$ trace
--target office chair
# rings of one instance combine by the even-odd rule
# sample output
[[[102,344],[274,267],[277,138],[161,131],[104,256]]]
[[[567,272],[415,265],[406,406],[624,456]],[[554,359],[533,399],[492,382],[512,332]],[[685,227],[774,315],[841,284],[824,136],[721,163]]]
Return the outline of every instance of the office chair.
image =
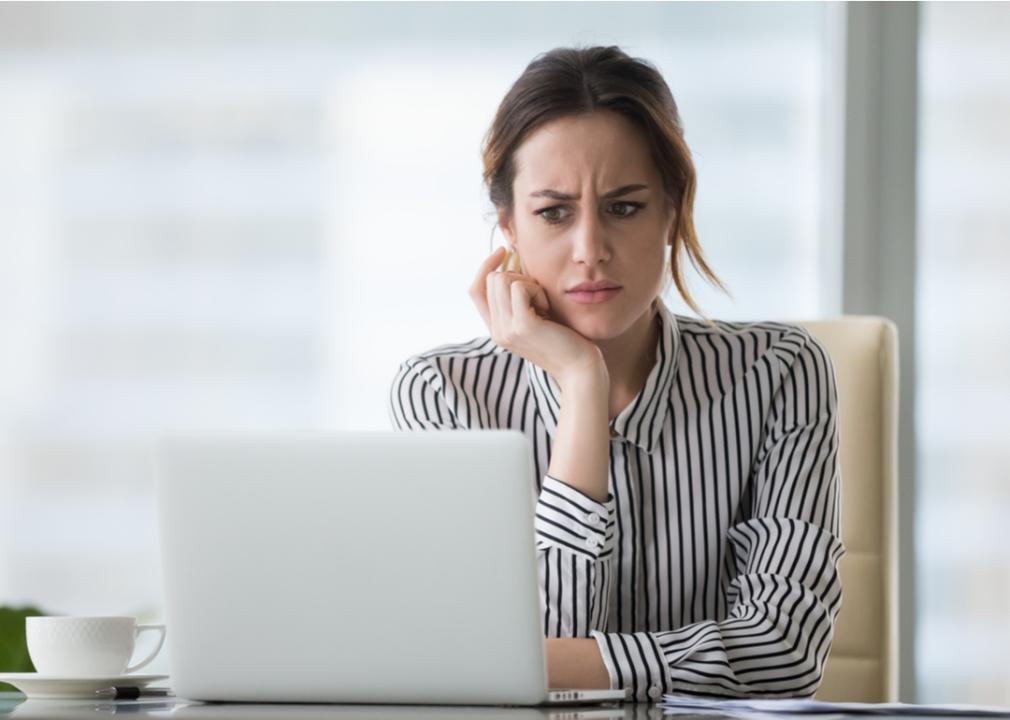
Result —
[[[839,319],[797,322],[825,345],[835,369],[839,402],[840,457],[842,485],[842,540],[848,551],[840,562],[843,598],[821,684],[813,699],[824,701],[873,702],[897,702],[898,671],[898,568],[897,545],[898,342],[896,325],[885,318],[868,316],[846,316]]]

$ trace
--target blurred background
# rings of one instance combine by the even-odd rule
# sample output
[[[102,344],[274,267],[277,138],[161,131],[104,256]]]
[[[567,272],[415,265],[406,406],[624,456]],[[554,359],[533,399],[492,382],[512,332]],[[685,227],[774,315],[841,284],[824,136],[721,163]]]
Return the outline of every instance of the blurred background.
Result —
[[[163,617],[149,444],[163,429],[388,429],[387,384],[407,354],[488,334],[466,291],[480,262],[500,240],[480,179],[479,145],[503,94],[536,54],[564,44],[614,44],[657,65],[674,92],[698,169],[697,226],[707,257],[734,294],[727,298],[693,275],[691,289],[708,315],[728,319],[810,319],[854,313],[882,314],[898,322],[902,357],[902,597],[901,700],[1010,704],[1010,371],[1010,281],[1010,4],[1000,3],[596,3],[69,4],[0,3],[0,604],[34,603],[54,614],[130,614],[152,622]],[[672,294],[666,301],[676,312],[691,312]],[[168,668],[164,652],[150,671]]]

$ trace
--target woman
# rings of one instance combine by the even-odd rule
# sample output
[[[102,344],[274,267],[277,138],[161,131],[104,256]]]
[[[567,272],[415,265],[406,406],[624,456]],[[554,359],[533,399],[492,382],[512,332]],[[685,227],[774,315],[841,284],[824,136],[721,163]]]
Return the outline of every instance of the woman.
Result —
[[[405,360],[390,388],[390,417],[397,429],[518,429],[532,439],[537,489],[537,539],[550,686],[627,688],[636,701],[658,700],[666,692],[719,696],[811,696],[819,686],[842,596],[837,564],[845,552],[840,536],[837,400],[833,368],[824,347],[801,328],[779,323],[704,321],[670,313],[661,299],[664,277],[671,278],[689,305],[700,314],[683,280],[681,255],[721,287],[703,258],[692,220],[695,173],[673,97],[654,66],[612,47],[558,48],[535,59],[505,96],[484,142],[485,181],[513,256],[504,260],[502,247],[484,261],[469,292],[491,334],[460,345],[443,345]]]

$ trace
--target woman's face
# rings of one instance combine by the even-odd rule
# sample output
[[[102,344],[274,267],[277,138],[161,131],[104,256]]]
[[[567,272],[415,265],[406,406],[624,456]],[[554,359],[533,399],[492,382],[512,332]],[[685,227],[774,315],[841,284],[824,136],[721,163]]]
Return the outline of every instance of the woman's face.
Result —
[[[510,223],[502,212],[498,222],[519,253],[525,272],[543,287],[551,305],[551,317],[590,339],[603,340],[619,336],[644,314],[662,289],[666,246],[676,216],[666,205],[661,179],[643,133],[630,121],[615,112],[606,111],[555,120],[535,130],[517,150],[513,217]],[[584,281],[610,280],[621,289],[587,298],[570,291]]]

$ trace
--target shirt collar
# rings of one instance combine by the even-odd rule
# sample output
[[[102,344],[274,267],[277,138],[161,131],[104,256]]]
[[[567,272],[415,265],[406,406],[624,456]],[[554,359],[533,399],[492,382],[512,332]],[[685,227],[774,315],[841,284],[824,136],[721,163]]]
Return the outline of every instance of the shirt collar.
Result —
[[[680,334],[675,316],[670,312],[661,298],[657,298],[656,303],[661,330],[656,348],[655,361],[643,387],[632,401],[609,423],[612,438],[619,438],[633,443],[647,452],[653,452],[658,445],[667,416],[670,392],[679,354]],[[528,379],[533,392],[537,408],[549,434],[553,436],[556,429],[560,408],[561,393],[558,383],[545,370],[524,358]]]

